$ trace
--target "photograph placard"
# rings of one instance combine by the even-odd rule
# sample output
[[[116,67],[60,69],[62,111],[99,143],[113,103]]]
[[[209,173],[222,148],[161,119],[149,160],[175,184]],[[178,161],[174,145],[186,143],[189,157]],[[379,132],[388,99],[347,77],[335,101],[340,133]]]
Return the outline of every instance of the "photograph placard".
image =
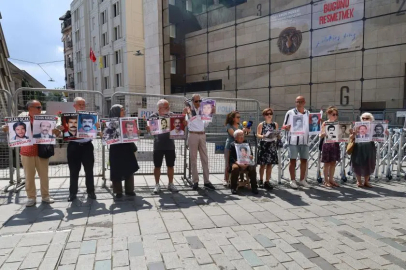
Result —
[[[365,142],[370,142],[372,139],[371,126],[371,122],[355,122],[354,129],[355,127],[356,137],[355,141],[356,143]]]
[[[127,117],[125,118],[120,118],[120,122],[122,138],[122,143],[126,143],[135,142],[139,140],[138,132],[139,128],[138,123],[138,118],[134,117]]]
[[[280,131],[276,130],[272,130],[274,131],[269,131],[265,134],[263,136],[262,140],[268,142],[276,142],[278,138],[282,137],[281,136],[280,133],[281,135]]]
[[[56,138],[54,134],[52,132],[54,128],[55,130],[56,125],[57,117],[53,115],[36,115],[35,117],[34,115],[33,128],[33,140],[34,144],[56,144]]]
[[[64,129],[63,132],[63,136],[64,140],[73,140],[77,138],[78,120],[78,113],[62,113],[61,118],[62,125]]]
[[[202,120],[209,121],[211,121],[213,116],[216,104],[216,101],[211,99],[204,99],[201,103],[200,105],[199,112],[200,115]]]
[[[79,112],[78,115],[78,128],[77,137],[80,138],[91,138],[93,139],[97,137],[97,130],[96,126],[97,120],[97,113],[95,112]]]
[[[319,113],[310,113],[309,116],[309,135],[317,135],[320,133],[321,129],[321,121],[322,115]]]
[[[185,115],[171,115],[170,118],[170,130],[171,128],[170,134],[170,138],[173,139],[183,140],[186,139],[186,135],[184,123],[185,121]]]
[[[235,144],[237,156],[237,163],[243,165],[252,165],[256,164],[254,162],[251,158],[251,150],[248,143],[237,144],[237,143]]]
[[[351,122],[341,122],[340,120],[339,125],[339,142],[349,142],[349,137],[350,139],[352,125]]]
[[[371,123],[372,139],[372,141],[381,142],[385,142],[387,138],[386,131],[387,133],[388,127],[388,123],[384,121],[375,121]]]
[[[304,115],[294,115],[292,118],[291,134],[294,135],[303,135],[305,132],[305,128]]]
[[[31,128],[30,117],[6,117],[6,122],[8,126],[9,131],[8,132],[8,141],[9,147],[15,147],[28,146],[33,145],[33,142]]]
[[[335,121],[337,122],[325,122],[324,126],[326,135],[325,143],[335,143],[339,141],[339,122]]]
[[[109,145],[121,143],[120,123],[119,118],[101,118],[100,120],[100,124],[102,135],[102,144],[105,145]]]
[[[168,117],[164,117],[162,118],[150,119],[147,123],[147,124],[150,129],[150,134],[153,135],[157,135],[167,133],[171,132],[170,131],[170,118]]]

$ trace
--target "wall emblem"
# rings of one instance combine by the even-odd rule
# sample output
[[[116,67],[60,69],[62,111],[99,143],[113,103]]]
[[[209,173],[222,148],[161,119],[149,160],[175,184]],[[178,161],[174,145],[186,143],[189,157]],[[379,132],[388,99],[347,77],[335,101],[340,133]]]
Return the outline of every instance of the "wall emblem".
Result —
[[[294,27],[288,27],[281,32],[279,36],[277,44],[280,52],[285,55],[291,55],[297,52],[302,42],[302,34],[300,30],[298,30]]]

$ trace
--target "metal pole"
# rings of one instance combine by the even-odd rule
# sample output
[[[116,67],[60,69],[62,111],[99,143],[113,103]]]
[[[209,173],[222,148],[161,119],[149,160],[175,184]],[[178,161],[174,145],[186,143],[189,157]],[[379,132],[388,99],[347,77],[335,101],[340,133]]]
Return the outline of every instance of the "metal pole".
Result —
[[[282,158],[281,151],[282,153],[282,148],[278,148],[277,152],[278,158],[278,184],[281,184],[282,174],[282,166],[281,161],[282,163],[282,159],[281,156]]]
[[[390,130],[390,131],[388,147],[388,151],[386,161],[387,170],[386,175],[387,179],[390,180],[392,178],[391,173],[391,161],[392,147],[392,143],[393,129]]]
[[[379,175],[380,158],[381,146],[379,142],[377,143],[377,147],[376,164],[375,171],[374,176],[375,174],[375,179],[378,179]]]
[[[403,155],[404,149],[403,151],[404,137],[404,133],[403,129],[400,129],[400,134],[398,156],[397,173],[397,179],[400,179],[401,175],[401,169],[402,165]]]
[[[102,188],[106,188],[106,174],[105,176],[106,169],[105,164],[106,166],[105,150],[105,147],[106,146],[102,145],[102,177],[103,181]]]

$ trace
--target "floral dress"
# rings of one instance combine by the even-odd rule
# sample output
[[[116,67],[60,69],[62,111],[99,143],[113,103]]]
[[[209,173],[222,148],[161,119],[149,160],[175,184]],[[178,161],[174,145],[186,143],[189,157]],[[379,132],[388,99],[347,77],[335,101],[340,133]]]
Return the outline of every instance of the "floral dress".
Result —
[[[269,142],[267,141],[261,140],[259,144],[257,163],[259,165],[278,164],[277,143],[276,141]],[[264,121],[263,123],[261,135],[263,135],[267,133],[267,132],[271,132],[276,130],[276,126],[275,123],[267,123]]]

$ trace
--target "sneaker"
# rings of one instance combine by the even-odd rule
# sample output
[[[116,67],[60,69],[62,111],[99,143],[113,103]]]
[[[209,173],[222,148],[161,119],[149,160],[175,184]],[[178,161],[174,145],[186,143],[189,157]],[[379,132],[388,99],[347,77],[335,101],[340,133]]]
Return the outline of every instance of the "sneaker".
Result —
[[[253,194],[257,195],[259,192],[258,193],[258,188],[257,187],[253,187],[255,188],[251,188],[253,189],[251,190]]]
[[[198,190],[198,182],[195,182],[192,187],[194,191],[195,189],[195,191]]]
[[[136,196],[136,194],[133,190],[132,192],[125,192],[126,196],[130,196],[131,197]]]
[[[300,182],[299,180],[299,185],[305,187],[305,188],[309,188],[310,186],[305,180],[301,180]]]
[[[228,185],[228,181],[227,180],[223,180],[222,185],[223,183],[223,186],[227,187]]]
[[[68,197],[68,202],[70,202],[74,201],[77,197],[77,195],[75,194],[70,194],[69,199]]]
[[[268,190],[272,190],[273,188],[273,187],[269,181],[266,181],[263,186],[264,188],[264,189]]]
[[[168,186],[168,190],[174,193],[177,193],[178,191],[178,190],[173,183],[169,183]]]
[[[117,193],[115,197],[117,199],[121,199],[123,196],[123,194],[121,193]]]
[[[88,192],[88,198],[95,200],[96,200],[97,197],[96,196],[94,192],[90,192],[89,194]]]
[[[153,192],[154,194],[158,194],[161,190],[160,185],[158,184],[156,184],[154,189]]]
[[[42,202],[50,204],[54,203],[54,199],[51,197],[45,197],[47,198],[42,198]]]
[[[36,199],[28,199],[26,205],[26,207],[31,207],[35,205],[36,203]]]
[[[291,180],[290,185],[291,188],[296,189],[298,188],[298,186],[295,180]]]
[[[215,187],[211,184],[213,183],[207,182],[209,183],[205,183],[204,186],[205,188],[211,190],[215,190]]]
[[[258,187],[262,187],[261,188],[265,185],[264,184],[263,180],[258,180],[257,184],[258,182]]]

